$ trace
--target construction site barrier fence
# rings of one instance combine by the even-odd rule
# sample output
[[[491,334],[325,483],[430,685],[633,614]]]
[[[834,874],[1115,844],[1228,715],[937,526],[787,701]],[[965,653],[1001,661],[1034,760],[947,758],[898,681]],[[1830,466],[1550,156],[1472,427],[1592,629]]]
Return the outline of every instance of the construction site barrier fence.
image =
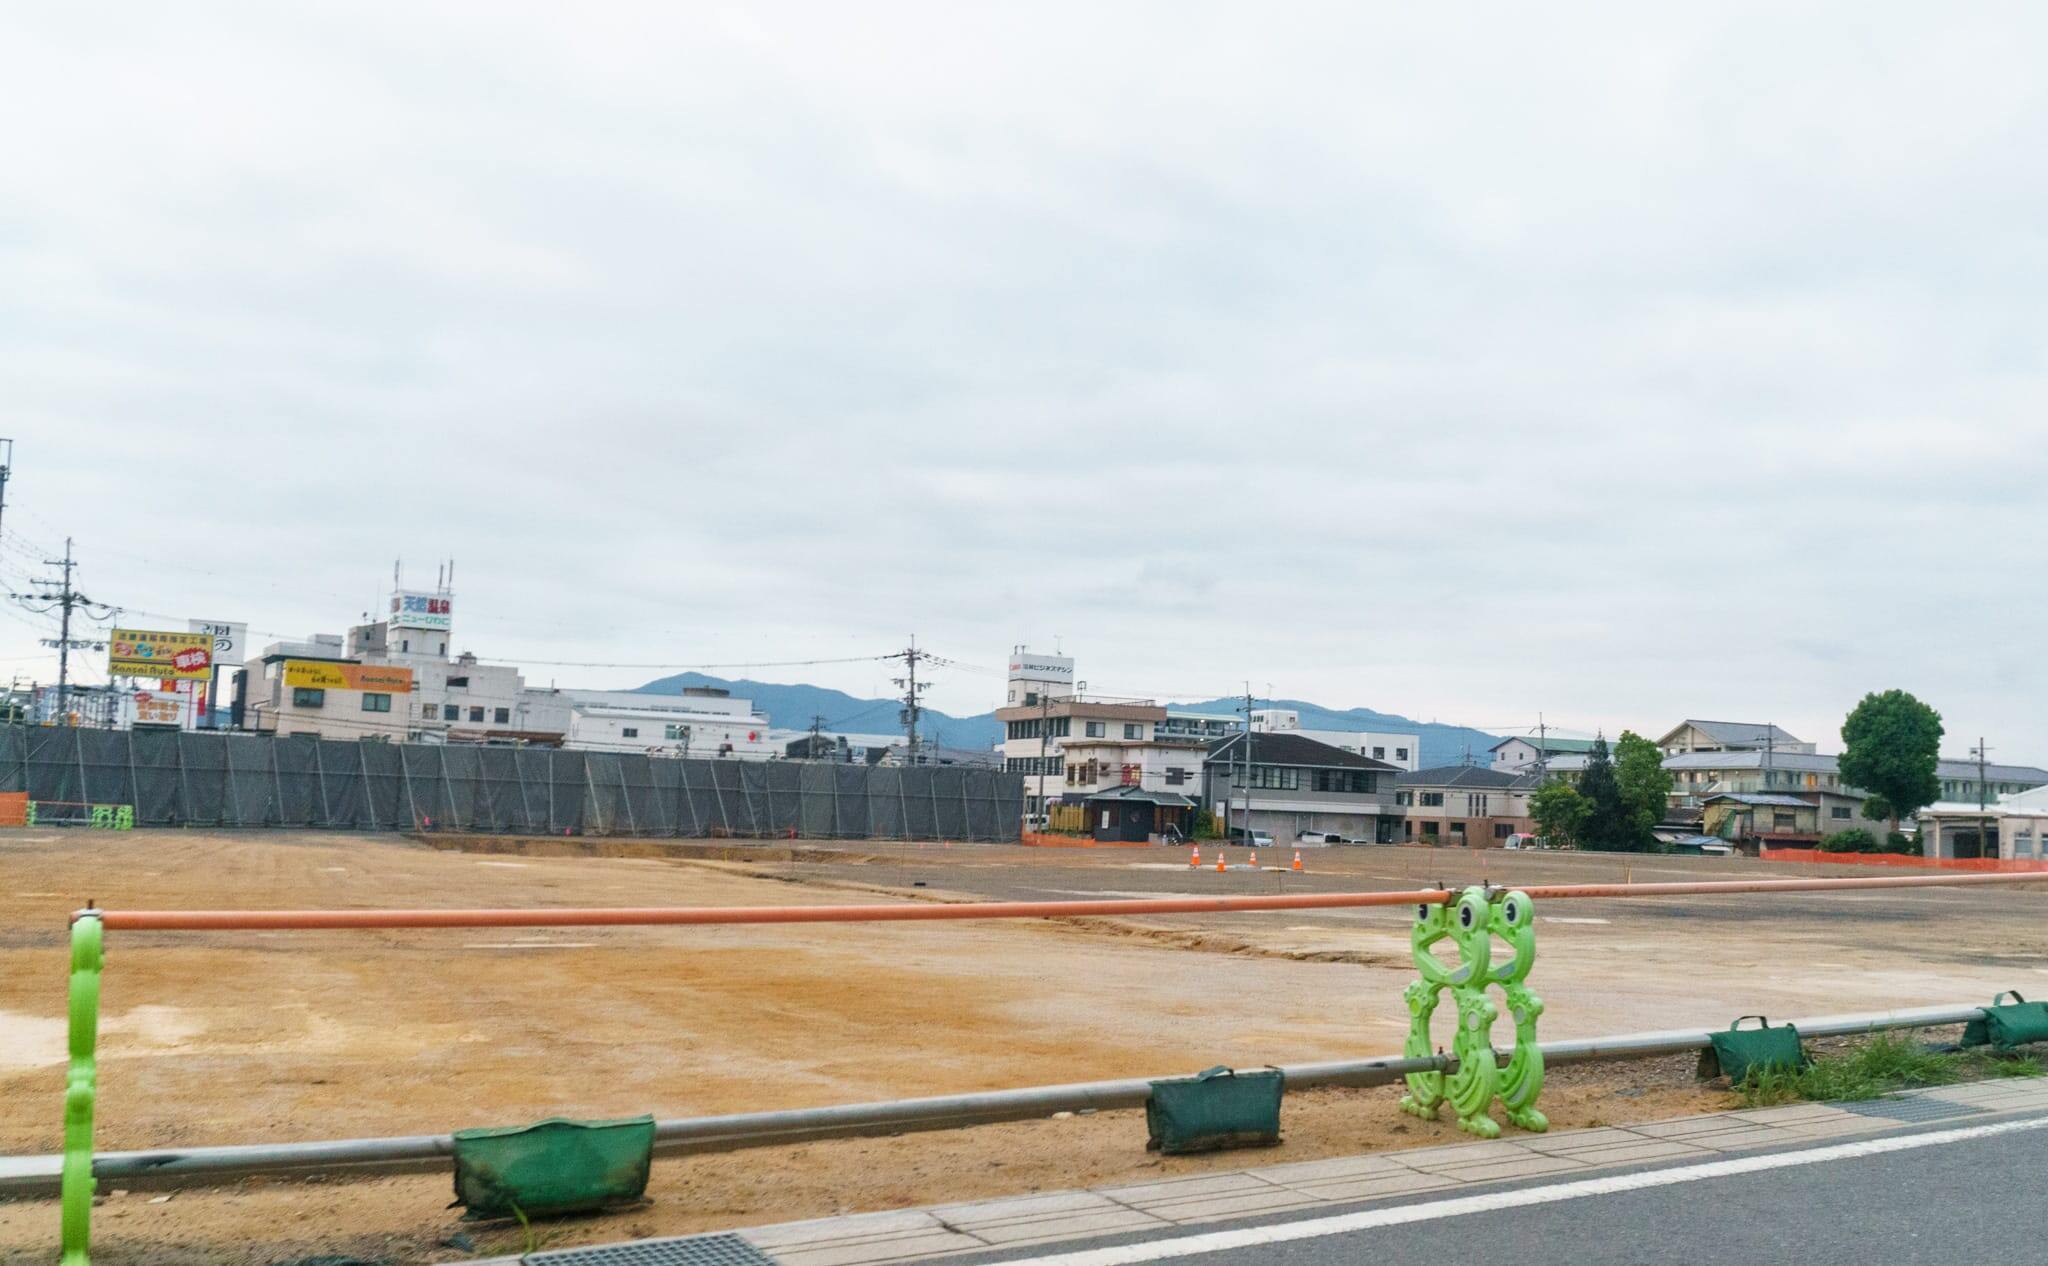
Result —
[[[349,741],[300,736],[0,725],[0,792],[24,793],[33,802],[131,806],[136,826],[328,828],[363,831],[423,829],[512,834],[855,839],[1015,842],[1021,833],[1023,777],[999,770],[954,766],[900,768],[814,762],[684,758],[543,748]]]
[[[1806,849],[1763,849],[1760,858],[1767,861],[1824,863],[1992,874],[2048,874],[2048,860],[2017,858],[1936,858],[1907,854],[1882,854],[1840,853]]]

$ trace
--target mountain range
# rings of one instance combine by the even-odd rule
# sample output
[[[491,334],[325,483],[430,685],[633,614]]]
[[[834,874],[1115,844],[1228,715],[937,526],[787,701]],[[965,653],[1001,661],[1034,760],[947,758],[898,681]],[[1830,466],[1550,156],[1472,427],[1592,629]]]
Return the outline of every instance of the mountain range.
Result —
[[[747,699],[779,729],[807,729],[814,716],[822,716],[825,730],[875,734],[897,731],[898,699],[861,699],[841,691],[806,684],[718,678],[693,671],[660,678],[636,689],[644,693],[675,694],[688,685],[728,689],[735,697]],[[1334,709],[1302,699],[1257,700],[1259,706],[1297,710],[1304,728],[1314,730],[1403,732],[1419,734],[1422,767],[1486,761],[1486,752],[1499,738],[1468,727],[1422,722],[1365,708]],[[925,708],[920,732],[925,739],[947,746],[987,751],[1002,739],[1003,727],[992,711],[960,717],[936,709]],[[1173,705],[1178,709],[1233,716],[1241,700],[1220,698]]]

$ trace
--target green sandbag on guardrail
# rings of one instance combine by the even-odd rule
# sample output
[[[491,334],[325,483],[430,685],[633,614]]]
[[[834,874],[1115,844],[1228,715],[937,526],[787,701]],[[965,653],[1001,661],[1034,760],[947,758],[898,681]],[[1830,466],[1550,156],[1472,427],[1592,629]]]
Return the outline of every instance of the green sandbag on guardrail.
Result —
[[[1146,1106],[1148,1149],[1174,1155],[1253,1146],[1274,1146],[1280,1142],[1279,1111],[1284,1092],[1284,1074],[1277,1068],[1240,1072],[1220,1065],[1193,1076],[1153,1081]]]
[[[1992,1004],[1984,1009],[1981,1018],[1967,1022],[1961,1042],[1962,1047],[1989,1045],[2003,1052],[2020,1045],[2048,1040],[2048,1002],[2028,1002],[2015,990],[1996,995]],[[2014,999],[2011,1003],[2004,1002],[2006,998]]]
[[[1732,1082],[1742,1082],[1751,1070],[1773,1068],[1794,1071],[1805,1067],[1810,1061],[1795,1025],[1770,1026],[1764,1015],[1739,1016],[1727,1030],[1709,1033],[1710,1047],[1701,1051],[1698,1074],[1703,1080],[1725,1073]],[[1759,1027],[1747,1029],[1740,1028],[1743,1020],[1756,1019]]]
[[[464,1130],[453,1133],[456,1204],[465,1206],[470,1219],[554,1216],[640,1200],[649,1180],[655,1125],[652,1114],[629,1119],[592,1121],[552,1118],[526,1126]]]

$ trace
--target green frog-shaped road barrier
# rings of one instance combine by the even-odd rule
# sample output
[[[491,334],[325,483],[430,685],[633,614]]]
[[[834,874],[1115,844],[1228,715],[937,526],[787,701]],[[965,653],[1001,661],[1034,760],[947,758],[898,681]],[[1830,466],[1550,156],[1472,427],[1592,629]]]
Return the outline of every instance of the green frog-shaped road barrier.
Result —
[[[1500,1098],[1509,1122],[1536,1133],[1547,1129],[1547,1118],[1534,1106],[1542,1088],[1543,1064],[1536,1027],[1544,1005],[1525,983],[1535,957],[1534,903],[1525,893],[1468,886],[1450,904],[1420,903],[1410,942],[1420,978],[1403,992],[1411,1013],[1411,1027],[1403,1052],[1414,1058],[1432,1054],[1431,1021],[1446,989],[1456,1008],[1456,1033],[1450,1046],[1458,1068],[1448,1075],[1438,1071],[1408,1074],[1403,1110],[1433,1119],[1442,1103],[1449,1100],[1461,1129],[1483,1138],[1497,1137],[1500,1126],[1488,1115],[1494,1098]],[[1492,1026],[1500,1011],[1487,991],[1497,985],[1515,1025],[1515,1046],[1505,1066],[1498,1061],[1492,1043]],[[1447,965],[1434,949],[1448,938],[1458,950],[1456,966]],[[1510,952],[1497,965],[1494,944],[1497,938]]]

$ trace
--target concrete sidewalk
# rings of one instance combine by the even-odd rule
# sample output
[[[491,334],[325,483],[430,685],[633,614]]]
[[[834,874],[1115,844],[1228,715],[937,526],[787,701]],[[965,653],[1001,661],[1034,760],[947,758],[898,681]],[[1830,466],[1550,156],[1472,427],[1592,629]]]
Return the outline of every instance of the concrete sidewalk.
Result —
[[[1211,1173],[1143,1184],[1058,1192],[763,1226],[736,1232],[783,1266],[853,1266],[902,1262],[1301,1211],[1319,1211],[1350,1203],[1450,1192],[1492,1183],[1713,1157],[1910,1128],[1925,1121],[1976,1120],[1993,1114],[2048,1110],[2048,1078],[2034,1077],[1934,1088],[1856,1104],[1800,1104],[1539,1135],[1511,1133],[1500,1139]]]

